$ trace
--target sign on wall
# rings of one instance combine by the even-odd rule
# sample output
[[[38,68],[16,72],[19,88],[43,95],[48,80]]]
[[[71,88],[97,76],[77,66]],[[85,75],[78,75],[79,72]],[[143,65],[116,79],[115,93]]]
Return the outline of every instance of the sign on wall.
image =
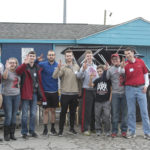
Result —
[[[34,51],[34,48],[23,48],[21,49],[21,53],[22,63],[23,63],[26,56],[30,51]]]

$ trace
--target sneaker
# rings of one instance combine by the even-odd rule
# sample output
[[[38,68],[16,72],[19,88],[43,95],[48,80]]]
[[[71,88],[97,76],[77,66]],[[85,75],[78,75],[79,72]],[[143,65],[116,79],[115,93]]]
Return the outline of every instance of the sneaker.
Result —
[[[73,128],[69,130],[69,133],[72,134],[77,134],[77,133],[74,128]]]
[[[126,138],[127,137],[127,133],[125,132],[123,132],[121,133],[122,137]]]
[[[23,134],[22,137],[24,139],[28,139],[28,138],[27,134]]]
[[[61,137],[63,136],[63,132],[61,131],[59,131],[58,136]]]
[[[31,137],[37,138],[38,137],[37,133],[33,132],[31,135]]]
[[[48,133],[48,129],[46,128],[44,128],[43,133],[43,135],[47,135]]]
[[[111,136],[112,138],[116,138],[117,136],[117,134],[116,133],[112,133]]]
[[[89,131],[85,131],[84,130],[83,135],[88,136],[92,135],[91,134]]]
[[[105,135],[107,137],[111,136],[110,135],[110,132],[106,132]]]
[[[150,140],[150,134],[146,134],[145,133],[144,138]]]
[[[52,128],[50,132],[50,135],[57,135],[57,133],[55,129],[56,128]]]
[[[128,139],[135,138],[137,136],[133,133],[129,133],[126,137]]]
[[[101,131],[100,130],[96,130],[96,135],[99,136],[101,135]]]

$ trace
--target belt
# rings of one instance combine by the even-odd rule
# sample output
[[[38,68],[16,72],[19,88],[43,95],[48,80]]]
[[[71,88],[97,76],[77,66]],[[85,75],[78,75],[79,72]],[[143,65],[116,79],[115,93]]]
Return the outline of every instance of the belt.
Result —
[[[128,86],[135,87],[139,87],[144,85],[146,84],[141,84],[139,85],[126,85]]]

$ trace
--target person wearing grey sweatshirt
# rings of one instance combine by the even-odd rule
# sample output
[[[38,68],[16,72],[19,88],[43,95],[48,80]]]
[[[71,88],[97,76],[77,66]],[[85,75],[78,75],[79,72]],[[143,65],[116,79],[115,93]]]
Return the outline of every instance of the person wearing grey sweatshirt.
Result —
[[[121,127],[120,125],[121,133],[122,137],[126,137],[127,129],[127,104],[125,96],[124,78],[123,74],[120,74],[119,70],[120,64],[120,58],[118,54],[112,54],[111,59],[112,64],[113,64],[107,71],[107,79],[110,79],[112,84],[112,99],[111,103],[112,109],[112,138],[115,138],[117,135],[118,131],[118,127],[120,115],[121,113]]]
[[[96,72],[97,66],[93,63],[92,58],[93,60],[93,55],[91,50],[87,50],[85,54],[85,60],[83,65],[80,70],[77,74],[77,78],[78,77],[83,80],[83,82],[82,89],[83,87],[82,94],[82,112],[81,129],[81,133],[82,131],[84,135],[90,135],[90,131],[89,130],[91,122],[92,113],[94,106],[95,93],[95,89],[89,86],[90,76],[91,74],[95,74],[94,78],[92,79],[94,80],[98,77],[97,70]]]

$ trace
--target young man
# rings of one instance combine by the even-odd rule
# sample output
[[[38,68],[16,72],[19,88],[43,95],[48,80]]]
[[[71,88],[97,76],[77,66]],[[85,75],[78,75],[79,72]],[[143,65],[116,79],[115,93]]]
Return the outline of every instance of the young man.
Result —
[[[111,109],[110,105],[111,97],[111,84],[110,80],[107,80],[106,75],[106,71],[104,71],[104,66],[100,65],[97,68],[97,72],[99,76],[99,78],[98,78],[92,82],[94,76],[93,75],[93,74],[90,75],[90,79],[89,86],[96,88],[95,108],[95,127],[97,136],[100,136],[103,130],[102,127],[102,119],[104,123],[104,131],[106,136],[109,136],[110,134],[110,113]]]
[[[121,67],[122,65],[122,72],[125,72],[125,78],[126,76],[125,85],[125,90],[128,108],[128,123],[129,133],[128,138],[133,138],[137,135],[135,135],[136,127],[136,99],[138,103],[140,108],[140,109],[142,121],[144,134],[144,138],[149,139],[150,141],[150,124],[147,107],[147,98],[146,96],[147,88],[149,85],[149,83],[148,72],[144,62],[142,59],[136,58],[134,56],[134,50],[131,48],[127,48],[124,53],[127,59],[127,60],[125,63],[123,60]]]
[[[66,63],[63,67],[60,61],[56,70],[54,71],[53,76],[56,80],[59,76],[60,78],[61,84],[60,82],[61,88],[61,109],[59,125],[59,134],[57,135],[61,136],[63,135],[64,123],[65,123],[66,115],[68,108],[69,105],[70,119],[70,128],[69,132],[73,134],[75,134],[77,133],[74,128],[75,116],[77,105],[78,104],[77,100],[79,93],[79,80],[77,79],[77,75],[76,75],[79,70],[79,66],[78,65],[74,63],[73,59],[73,55],[72,51],[69,50],[65,52],[65,57]]]
[[[43,69],[41,73],[42,77],[42,83],[44,90],[45,95],[47,100],[47,105],[44,110],[43,117],[43,122],[44,126],[43,135],[47,135],[48,131],[47,125],[48,123],[49,110],[51,113],[51,118],[50,123],[51,121],[51,127],[50,134],[54,135],[58,134],[57,133],[54,126],[55,124],[55,120],[56,116],[55,111],[59,104],[58,89],[58,79],[54,79],[52,76],[54,71],[57,67],[58,64],[57,63],[55,60],[55,52],[53,50],[49,50],[47,54],[47,61],[39,62],[38,63],[42,68]],[[41,61],[42,61],[42,55],[36,60]]]
[[[125,96],[124,83],[124,75],[119,72],[120,62],[120,58],[118,54],[112,54],[111,59],[112,65],[107,71],[107,79],[110,79],[112,84],[112,103],[111,101],[112,109],[112,135],[111,135],[114,139],[117,135],[118,131],[118,127],[120,116],[121,113],[121,126],[120,126],[122,137],[126,137],[127,127],[127,105]]]
[[[23,64],[21,65],[16,69],[16,73],[19,75],[21,75],[21,90],[22,108],[22,120],[21,125],[22,129],[21,132],[23,136],[24,139],[28,139],[27,138],[28,131],[32,137],[37,137],[37,135],[35,131],[35,123],[37,107],[37,100],[38,96],[43,100],[43,104],[46,104],[46,99],[43,90],[41,82],[41,73],[42,69],[37,65],[34,62],[36,58],[36,54],[34,51],[30,51],[27,56]],[[27,125],[28,117],[28,109],[30,110],[30,114],[29,131]]]
[[[85,54],[85,60],[83,65],[77,75],[77,77],[83,80],[83,84],[82,89],[83,87],[82,95],[83,99],[82,104],[82,116],[81,129],[81,133],[82,131],[84,135],[90,135],[90,129],[92,114],[93,109],[94,105],[95,96],[95,92],[94,88],[89,86],[90,75],[93,74],[94,74],[94,76],[93,80],[95,80],[98,76],[96,69],[97,67],[93,62],[93,55],[91,50],[87,50]]]

